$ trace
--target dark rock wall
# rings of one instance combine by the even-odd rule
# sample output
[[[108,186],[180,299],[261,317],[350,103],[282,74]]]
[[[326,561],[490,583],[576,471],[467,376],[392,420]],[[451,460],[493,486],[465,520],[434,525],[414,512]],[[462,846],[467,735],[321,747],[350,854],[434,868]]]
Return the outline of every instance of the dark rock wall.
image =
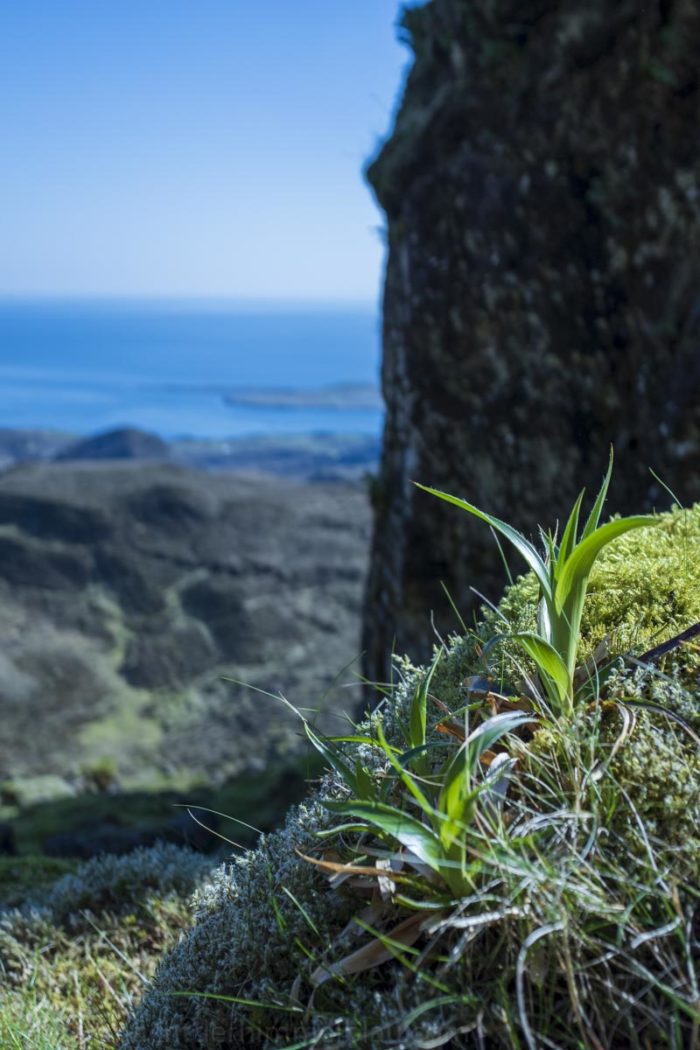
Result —
[[[440,630],[454,625],[440,583],[442,579],[464,613],[474,604],[472,586],[496,598],[505,574],[489,530],[410,486],[411,478],[454,492],[528,529],[556,521],[582,484],[597,485],[612,441],[618,458],[610,508],[625,511],[669,503],[647,469],[652,466],[685,502],[700,497],[700,6],[696,0],[567,0],[435,0],[404,15],[415,58],[393,133],[367,174],[388,219],[389,255],[385,286],[383,387],[388,411],[381,471],[375,490],[375,537],[366,608],[365,644],[369,676],[383,677],[392,646],[424,656],[432,609]]]

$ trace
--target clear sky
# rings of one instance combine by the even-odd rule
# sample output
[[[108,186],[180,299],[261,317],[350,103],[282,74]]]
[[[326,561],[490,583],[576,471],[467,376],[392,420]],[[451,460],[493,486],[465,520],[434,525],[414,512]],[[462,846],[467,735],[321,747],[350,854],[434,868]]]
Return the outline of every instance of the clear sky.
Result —
[[[380,215],[361,176],[361,166],[387,132],[409,52],[397,41],[398,0],[0,0],[0,295],[202,295],[296,299],[377,299],[383,250]]]

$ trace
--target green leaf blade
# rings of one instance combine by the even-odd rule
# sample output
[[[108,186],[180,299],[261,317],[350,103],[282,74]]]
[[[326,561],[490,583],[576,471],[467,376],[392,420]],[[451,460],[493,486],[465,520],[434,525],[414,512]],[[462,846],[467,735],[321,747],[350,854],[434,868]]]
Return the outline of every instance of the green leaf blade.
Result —
[[[433,808],[416,781],[407,770],[403,768],[402,764],[388,744],[385,737],[381,723],[377,723],[377,730],[378,740],[391,765],[398,775],[405,786],[421,808],[427,815],[432,816]]]
[[[582,535],[582,541],[594,533],[598,526],[603,507],[609,487],[612,475],[614,456],[612,445],[610,448],[608,468],[595,501],[585,525]]]
[[[382,803],[351,800],[346,802],[338,801],[324,801],[324,806],[331,811],[363,820],[379,830],[391,836],[433,870],[439,873],[441,868],[442,854],[439,840],[432,830],[415,818],[392,806]]]
[[[342,779],[348,788],[355,794],[359,794],[361,789],[357,779],[357,774],[345,760],[337,747],[331,745],[331,743],[313,730],[308,722],[304,721],[304,726],[307,737],[315,748]]]
[[[427,718],[427,701],[433,676],[441,659],[443,650],[439,649],[428,670],[415,689],[410,711],[409,724],[408,745],[410,749],[422,748],[426,742]]]
[[[474,730],[470,735],[466,743],[469,753],[469,759],[472,771],[485,751],[489,750],[504,736],[525,723],[535,721],[534,716],[530,713],[517,711],[493,715]]]
[[[570,595],[585,584],[596,560],[603,549],[614,540],[634,529],[652,526],[658,523],[658,519],[648,515],[641,515],[613,520],[598,528],[579,543],[567,560],[558,578],[554,598],[557,615],[561,613]]]
[[[483,782],[474,787],[473,783],[482,755],[508,733],[526,722],[533,721],[533,715],[522,712],[507,712],[490,717],[473,731],[449,764],[437,804],[440,840],[445,848],[449,847],[459,833],[463,833],[467,825],[473,820],[478,797],[485,786]]]
[[[459,778],[455,777],[446,784],[440,797],[439,837],[443,847],[446,851],[459,835],[464,835],[466,829],[473,819],[476,808],[476,802],[481,791],[481,787],[465,792]]]
[[[585,494],[585,489],[582,489],[572,509],[559,546],[559,551],[557,561],[557,570],[565,563],[576,544],[581,505]]]
[[[558,651],[548,642],[543,638],[533,633],[523,632],[512,636],[529,656],[534,660],[541,675],[545,680],[544,684],[553,686],[548,691],[557,704],[558,712],[570,707],[572,691],[572,683],[566,663]]]
[[[548,571],[542,559],[532,544],[520,533],[510,525],[497,518],[482,511],[466,501],[436,489],[413,482],[418,488],[440,499],[464,510],[487,523],[509,541],[521,555],[535,574],[544,593],[551,596],[551,589]]]

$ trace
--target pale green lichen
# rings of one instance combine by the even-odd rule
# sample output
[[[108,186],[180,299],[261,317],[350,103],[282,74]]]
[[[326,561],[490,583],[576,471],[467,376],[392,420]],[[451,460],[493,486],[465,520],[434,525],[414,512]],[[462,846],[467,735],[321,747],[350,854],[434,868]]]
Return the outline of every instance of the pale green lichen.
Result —
[[[139,848],[123,855],[103,854],[87,861],[74,873],[69,873],[57,882],[35,902],[49,915],[53,923],[75,925],[86,912],[98,914],[104,911],[118,913],[135,908],[148,897],[166,898],[172,896],[187,899],[202,884],[213,868],[213,859],[197,852],[166,843],[161,843],[149,848]]]
[[[281,1004],[283,1008],[292,1007],[291,994],[295,977],[310,955],[321,953],[329,941],[351,917],[354,906],[342,896],[328,893],[324,878],[296,852],[316,846],[315,832],[328,824],[328,813],[315,801],[291,811],[285,828],[263,839],[259,847],[219,869],[212,881],[194,899],[196,926],[164,961],[151,992],[143,1002],[123,1040],[123,1050],[142,1050],[146,1047],[191,1048],[199,1046],[260,1046],[284,1031],[289,1022],[283,1009],[248,1009],[205,998],[172,998],[172,991],[235,996],[250,1000]]]

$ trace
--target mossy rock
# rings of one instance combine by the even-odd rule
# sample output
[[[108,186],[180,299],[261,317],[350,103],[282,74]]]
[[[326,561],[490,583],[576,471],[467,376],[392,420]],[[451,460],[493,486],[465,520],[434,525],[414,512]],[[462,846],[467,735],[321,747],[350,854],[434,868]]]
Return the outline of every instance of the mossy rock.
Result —
[[[337,822],[321,801],[345,789],[332,773],[303,805],[290,813],[285,829],[265,838],[257,849],[220,868],[211,883],[195,897],[195,926],[163,960],[154,981],[124,1032],[120,1050],[311,1047],[373,1048],[433,1046],[472,1047],[477,1036],[490,1048],[514,1047],[545,1035],[551,1045],[573,1050],[593,1035],[605,1047],[687,1046],[697,1012],[685,953],[699,949],[692,923],[700,850],[700,753],[692,733],[698,721],[700,658],[692,645],[678,647],[652,666],[639,668],[621,658],[638,655],[700,620],[700,506],[660,516],[656,525],[613,543],[595,570],[585,617],[581,657],[589,655],[604,637],[619,662],[602,698],[564,727],[554,723],[512,743],[520,764],[516,795],[537,800],[543,833],[530,832],[508,855],[523,865],[515,883],[506,869],[477,906],[464,898],[450,912],[475,919],[432,943],[418,942],[418,967],[412,954],[315,987],[311,976],[320,964],[331,965],[370,939],[350,922],[368,903],[346,886],[334,885],[302,856],[320,844],[317,834]],[[537,591],[527,575],[508,589],[497,614],[487,612],[472,635],[451,639],[434,677],[430,692],[453,710],[465,704],[467,676],[527,673],[509,649],[500,613],[518,628],[533,622]],[[399,661],[399,685],[363,726],[370,733],[379,717],[389,740],[400,746],[413,688],[425,671]],[[369,921],[390,929],[414,912],[379,899]],[[374,760],[362,743],[348,743],[347,755],[371,767]],[[501,633],[501,639],[484,662],[484,641]],[[574,811],[573,797],[585,799],[589,812]],[[586,768],[582,796],[577,770]]]
[[[33,855],[34,856],[20,856],[0,857],[0,908],[16,907],[25,902],[28,898],[41,892],[65,875],[73,873],[78,865],[74,861]]]
[[[153,972],[158,956],[172,946],[192,921],[187,899],[211,870],[212,861],[200,855],[171,845],[136,851],[125,857],[104,856],[80,865],[41,858],[16,858],[0,863],[0,1047],[31,1047],[41,1050],[101,1050],[112,1045],[143,980]],[[3,900],[8,887],[13,898]]]
[[[658,477],[686,502],[700,499],[700,385],[698,329],[687,320],[694,315],[700,266],[695,246],[700,226],[698,115],[700,100],[696,55],[700,46],[700,12],[693,2],[657,5],[549,0],[435,0],[407,7],[402,20],[405,41],[413,54],[389,136],[366,173],[386,216],[387,262],[383,302],[383,386],[386,414],[373,550],[368,584],[363,645],[367,677],[385,681],[393,648],[424,661],[433,642],[429,616],[442,637],[457,626],[449,596],[464,618],[471,618],[480,594],[497,601],[503,565],[487,528],[415,491],[412,480],[461,496],[528,533],[563,516],[581,485],[596,486],[611,443],[619,466],[610,507],[624,514],[666,508],[668,496]]]

